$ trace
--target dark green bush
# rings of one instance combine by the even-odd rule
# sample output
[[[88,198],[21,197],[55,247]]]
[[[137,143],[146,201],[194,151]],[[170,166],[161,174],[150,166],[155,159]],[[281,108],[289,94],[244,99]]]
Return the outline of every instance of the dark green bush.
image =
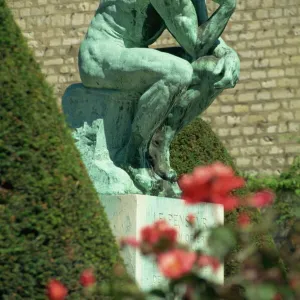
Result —
[[[110,229],[108,221],[91,182],[88,177],[72,138],[59,111],[51,88],[47,85],[38,65],[32,55],[4,0],[0,0],[0,93],[1,97],[0,110],[0,288],[0,299],[45,299],[45,286],[50,278],[54,277],[62,281],[70,290],[70,299],[80,299],[79,273],[90,265],[94,267],[98,280],[102,282],[110,278],[112,267],[119,259],[118,249]]]
[[[208,124],[201,119],[198,118],[181,131],[172,144],[171,149],[171,163],[179,174],[189,173],[193,170],[195,166],[210,164],[214,162],[219,161],[236,169],[232,159],[218,137],[214,133]]]

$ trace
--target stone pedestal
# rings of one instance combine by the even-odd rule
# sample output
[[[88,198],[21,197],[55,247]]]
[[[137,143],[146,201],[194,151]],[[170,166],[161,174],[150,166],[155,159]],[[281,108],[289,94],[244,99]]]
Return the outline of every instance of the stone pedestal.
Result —
[[[222,205],[208,204],[204,204],[193,206],[188,206],[184,204],[182,200],[169,198],[141,195],[121,195],[117,196],[107,195],[101,195],[101,200],[109,219],[113,232],[117,239],[127,236],[132,236],[138,238],[141,228],[152,223],[157,220],[162,219],[168,220],[169,224],[177,228],[180,234],[180,239],[182,242],[189,243],[192,237],[186,218],[189,213],[195,214],[197,219],[197,224],[205,230],[215,225],[224,223],[224,211]],[[136,280],[142,289],[146,290],[163,283],[164,279],[157,270],[155,263],[148,258],[142,257],[137,250],[127,247],[122,253],[128,271]],[[217,273],[212,273],[211,269],[207,268],[203,270],[203,276],[212,280],[218,283],[223,283],[224,277],[224,270],[222,266]],[[206,243],[206,236],[204,233],[195,245],[195,248],[200,248],[210,253]]]

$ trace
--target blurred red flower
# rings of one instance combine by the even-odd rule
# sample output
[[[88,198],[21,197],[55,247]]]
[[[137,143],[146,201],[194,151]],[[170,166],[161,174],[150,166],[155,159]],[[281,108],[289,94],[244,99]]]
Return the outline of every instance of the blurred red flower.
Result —
[[[167,278],[176,279],[190,272],[196,260],[196,253],[183,250],[179,249],[176,249],[159,255],[157,260],[159,269],[162,274]]]
[[[88,270],[83,271],[80,277],[80,282],[82,286],[87,287],[91,286],[95,284],[96,280],[95,276],[92,270],[90,269],[86,269]]]
[[[296,276],[294,273],[294,275],[290,280],[289,284],[291,288],[295,290],[300,291],[300,274],[296,274]]]
[[[164,220],[158,220],[152,225],[147,226],[142,229],[141,232],[141,242],[144,243],[154,246],[161,242],[167,243],[169,247],[173,247],[176,242],[178,233],[176,229],[172,227]]]
[[[202,267],[206,267],[208,266],[212,267],[213,271],[215,272],[219,269],[220,265],[220,263],[218,259],[214,257],[207,255],[201,255],[198,259],[197,261],[197,265],[202,268]]]
[[[258,192],[257,193],[250,197],[249,202],[250,205],[258,208],[266,206],[272,204],[275,198],[275,196],[273,192],[266,190]]]
[[[235,189],[243,187],[245,183],[243,178],[235,176],[234,172],[231,168],[220,163],[215,163],[209,166],[195,168],[191,174],[184,175],[179,179],[178,184],[182,191],[182,199],[188,204],[197,204],[203,202],[215,203],[224,205],[224,210],[232,210],[238,206],[238,198],[231,196],[230,193]]]
[[[121,239],[120,243],[121,247],[126,246],[126,245],[129,246],[136,248],[137,248],[141,245],[140,244],[135,237],[125,237]]]
[[[238,225],[239,225],[244,228],[248,226],[250,224],[251,220],[248,214],[244,213],[241,213],[238,217]]]
[[[190,213],[190,215],[189,213],[187,217],[187,221],[190,225],[194,226],[192,225],[195,225],[196,220],[196,216],[194,214]]]
[[[282,296],[278,293],[273,297],[273,300],[283,300]]]
[[[59,281],[54,279],[50,281],[47,287],[47,295],[49,300],[64,300],[66,297],[68,293],[68,292],[67,288]]]

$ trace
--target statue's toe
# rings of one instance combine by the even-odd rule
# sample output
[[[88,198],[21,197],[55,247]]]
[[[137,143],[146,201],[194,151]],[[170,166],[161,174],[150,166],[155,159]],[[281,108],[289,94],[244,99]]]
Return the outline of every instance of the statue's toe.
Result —
[[[165,181],[164,184],[164,188],[163,192],[160,193],[161,196],[173,198],[180,198],[182,193],[182,192],[179,187],[177,183],[176,182],[172,183],[168,182],[170,181]]]
[[[168,180],[171,182],[176,182],[178,178],[176,171],[174,169],[170,169],[170,170],[167,175],[168,176]]]
[[[158,174],[156,175],[158,175],[163,179],[167,181],[174,182],[178,181],[177,180],[177,174],[175,170],[171,168],[168,168],[168,170],[162,169],[158,169],[154,171]]]
[[[151,195],[158,195],[158,194],[162,189],[162,180],[156,176],[152,176],[150,173],[150,169],[143,168],[137,169],[130,167],[127,170],[136,187],[142,191],[143,193]]]

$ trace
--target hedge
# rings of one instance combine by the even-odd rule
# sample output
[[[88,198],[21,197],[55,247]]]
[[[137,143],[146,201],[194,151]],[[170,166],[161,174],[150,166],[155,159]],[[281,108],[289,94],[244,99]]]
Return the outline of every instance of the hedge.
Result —
[[[293,238],[293,232],[298,225],[300,218],[300,212],[299,208],[300,200],[300,156],[297,156],[292,165],[278,176],[270,176],[262,178],[250,177],[248,180],[248,186],[253,192],[261,187],[271,189],[276,193],[276,199],[274,204],[274,208],[276,215],[276,228],[273,233],[275,241],[279,249],[290,254],[291,255],[299,246],[299,240]]]
[[[83,269],[93,265],[98,280],[102,282],[111,279],[113,265],[120,260],[119,253],[106,216],[72,139],[70,131],[66,126],[63,117],[59,112],[52,90],[48,85],[11,14],[4,0],[0,0],[0,55],[1,59],[0,70],[0,93],[1,97],[0,114],[1,129],[0,134],[0,299],[45,299],[45,287],[49,279],[54,277],[64,283],[70,289],[70,299],[81,299],[80,294],[81,289],[78,282],[79,276]]]

